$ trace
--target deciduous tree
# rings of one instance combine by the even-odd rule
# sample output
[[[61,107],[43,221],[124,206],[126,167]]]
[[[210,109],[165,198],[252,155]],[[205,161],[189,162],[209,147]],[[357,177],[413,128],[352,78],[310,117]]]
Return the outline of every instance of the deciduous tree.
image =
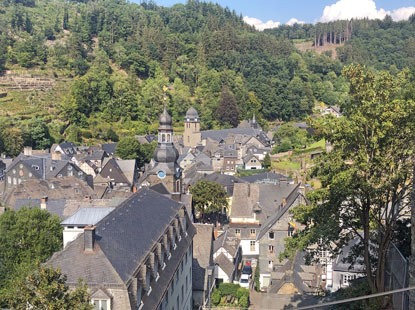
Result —
[[[305,229],[296,233],[293,238],[288,239],[285,255],[292,254],[295,249],[307,250],[310,258],[315,258],[318,250],[327,250],[333,255],[338,254],[346,244],[355,239],[359,240],[350,252],[351,262],[359,261],[364,265],[367,282],[372,293],[385,291],[385,266],[386,254],[398,222],[409,202],[409,194],[412,182],[414,161],[415,119],[415,104],[413,86],[414,77],[405,71],[395,77],[384,71],[376,75],[362,66],[350,66],[345,68],[343,73],[350,83],[350,102],[346,102],[341,106],[345,116],[338,118],[328,116],[317,121],[314,125],[334,147],[333,151],[320,157],[313,173],[318,176],[322,183],[321,188],[309,194],[310,206],[300,206],[295,208],[293,213],[296,220],[305,225]],[[311,249],[316,243],[318,248]]]
[[[13,284],[13,291],[7,297],[10,306],[12,310],[24,310],[28,309],[28,305],[34,309],[67,310],[77,309],[80,310],[92,310],[93,306],[89,301],[89,296],[86,285],[80,280],[78,287],[71,291],[66,283],[66,276],[61,273],[60,270],[56,270],[50,267],[39,267],[33,271],[25,278]]]
[[[220,211],[224,208],[228,208],[227,196],[226,192],[220,184],[206,180],[201,180],[194,185],[191,189],[193,204],[196,211],[202,215],[216,212]]]

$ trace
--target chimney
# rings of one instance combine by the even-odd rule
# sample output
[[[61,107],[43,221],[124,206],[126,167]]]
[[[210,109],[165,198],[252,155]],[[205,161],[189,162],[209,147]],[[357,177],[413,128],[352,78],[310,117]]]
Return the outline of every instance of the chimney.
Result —
[[[42,210],[46,210],[47,208],[47,206],[48,196],[44,196],[41,198],[41,202],[40,207]]]
[[[28,156],[32,156],[32,147],[30,146],[25,146],[24,149],[24,155]]]
[[[133,186],[132,191],[134,193],[138,192],[137,191],[137,187],[135,186]]]
[[[62,154],[60,152],[56,151],[52,153],[52,160],[61,160],[62,158]]]
[[[84,251],[87,252],[93,252],[94,250],[95,236],[95,232],[96,226],[89,226],[84,228]]]
[[[285,207],[287,202],[286,201],[286,197],[283,197],[282,200],[282,206]]]

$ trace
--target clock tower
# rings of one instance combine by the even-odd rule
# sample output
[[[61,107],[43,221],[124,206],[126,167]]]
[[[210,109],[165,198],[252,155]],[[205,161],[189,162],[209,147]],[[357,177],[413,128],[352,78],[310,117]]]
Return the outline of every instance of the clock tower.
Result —
[[[159,119],[158,138],[158,145],[153,154],[152,166],[149,175],[149,181],[152,186],[158,183],[163,183],[171,193],[180,193],[182,184],[182,170],[177,162],[179,154],[173,143],[173,136],[172,117],[168,114],[166,106],[164,106],[164,110]]]

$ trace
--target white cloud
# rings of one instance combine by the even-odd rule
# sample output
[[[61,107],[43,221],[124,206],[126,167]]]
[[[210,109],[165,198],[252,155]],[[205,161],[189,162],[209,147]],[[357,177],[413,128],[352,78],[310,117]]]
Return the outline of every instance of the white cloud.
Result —
[[[292,18],[285,24],[291,26],[295,24],[303,24],[306,22],[295,19],[297,18]]]
[[[378,9],[374,0],[340,0],[335,3],[324,8],[322,16],[319,21],[326,22],[337,20],[356,18],[383,19],[386,15],[390,15],[396,21],[408,19],[410,15],[415,14],[415,7],[405,7],[399,8],[391,12],[381,8]]]
[[[334,4],[324,7],[323,15],[320,20],[323,22],[327,22],[336,20],[356,18],[362,18],[377,19],[375,18],[383,19],[386,15],[391,13],[381,9],[377,9],[374,0],[339,0]]]
[[[278,27],[280,24],[280,22],[269,20],[266,22],[265,23],[261,20],[257,18],[245,16],[243,19],[247,24],[254,26],[257,30],[261,31],[265,29],[274,28]]]
[[[392,16],[393,20],[397,21],[406,20],[413,14],[415,14],[415,7],[404,7],[394,10],[391,16]]]

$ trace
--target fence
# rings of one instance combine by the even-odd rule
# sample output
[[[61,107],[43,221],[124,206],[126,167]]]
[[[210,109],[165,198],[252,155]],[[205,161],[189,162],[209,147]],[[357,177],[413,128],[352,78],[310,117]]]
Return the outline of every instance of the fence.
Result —
[[[385,284],[386,290],[394,290],[404,288],[408,286],[408,271],[409,265],[408,261],[401,253],[395,245],[391,242],[387,256],[386,263],[386,271]],[[393,310],[409,310],[409,300],[408,291],[404,292],[396,293],[392,295]]]

